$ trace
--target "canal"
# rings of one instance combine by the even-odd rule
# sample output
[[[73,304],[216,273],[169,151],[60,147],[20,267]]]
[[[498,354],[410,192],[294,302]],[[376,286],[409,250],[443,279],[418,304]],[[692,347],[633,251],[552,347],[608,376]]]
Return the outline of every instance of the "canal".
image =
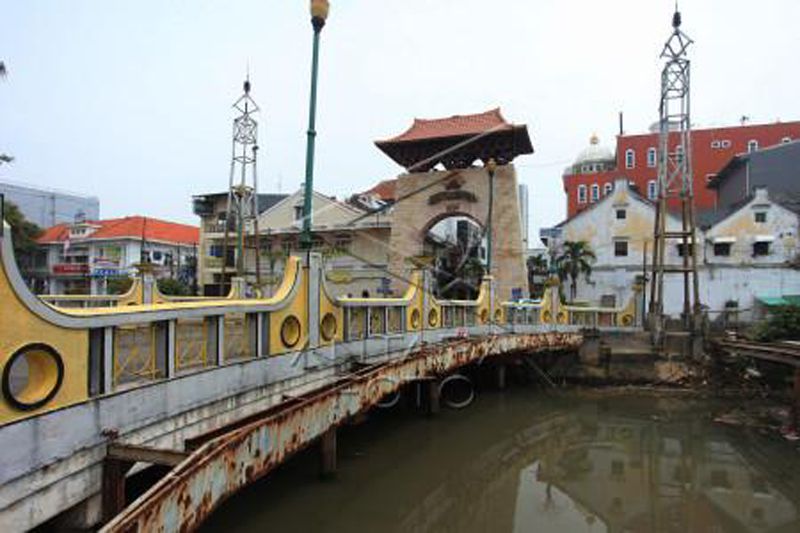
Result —
[[[380,531],[459,532],[598,532],[609,531],[656,532],[800,531],[800,454],[796,445],[752,430],[720,424],[714,420],[737,407],[735,401],[702,400],[682,393],[552,392],[515,388],[502,392],[481,392],[466,410],[445,410],[431,418],[402,406],[372,413],[368,423],[339,431],[339,471],[334,480],[317,481],[318,456],[312,448],[224,504],[205,525],[204,531],[247,532],[265,531],[330,532]]]

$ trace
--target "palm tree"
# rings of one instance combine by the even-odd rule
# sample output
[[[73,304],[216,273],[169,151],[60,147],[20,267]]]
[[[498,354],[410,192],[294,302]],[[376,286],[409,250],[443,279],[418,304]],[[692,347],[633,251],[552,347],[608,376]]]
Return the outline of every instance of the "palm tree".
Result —
[[[588,281],[592,271],[592,263],[596,260],[596,256],[586,241],[566,241],[563,245],[563,249],[556,259],[556,264],[560,279],[563,281],[568,277],[570,278],[570,290],[571,300],[575,300],[577,289],[577,282],[581,274],[585,275]]]

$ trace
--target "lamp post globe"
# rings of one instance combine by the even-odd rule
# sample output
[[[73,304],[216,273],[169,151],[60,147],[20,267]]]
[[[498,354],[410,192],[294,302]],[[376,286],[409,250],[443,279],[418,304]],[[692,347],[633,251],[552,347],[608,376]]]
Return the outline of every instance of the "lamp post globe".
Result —
[[[325,24],[329,15],[330,5],[328,0],[311,0],[310,5],[310,13],[315,31],[319,32]]]

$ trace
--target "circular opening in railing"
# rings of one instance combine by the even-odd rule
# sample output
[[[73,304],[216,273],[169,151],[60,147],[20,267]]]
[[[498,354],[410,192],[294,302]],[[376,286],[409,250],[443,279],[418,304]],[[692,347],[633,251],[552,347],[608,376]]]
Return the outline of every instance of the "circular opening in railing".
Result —
[[[299,342],[301,337],[302,327],[299,320],[295,316],[291,315],[283,320],[280,331],[281,339],[284,345],[288,348],[294,348]]]
[[[428,322],[430,327],[436,327],[438,323],[439,315],[438,311],[435,309],[431,309],[429,312],[428,318]]]
[[[322,337],[324,341],[329,342],[333,340],[337,332],[338,326],[336,317],[331,313],[327,313],[323,318],[320,325],[320,332]]]
[[[411,314],[411,325],[412,329],[418,329],[420,326],[421,318],[421,314],[419,310],[418,309],[414,309]]]
[[[64,375],[64,369],[63,362],[59,354],[50,346],[36,343],[28,345],[20,349],[13,354],[4,367],[2,378],[2,388],[3,394],[9,403],[20,410],[35,410],[45,405],[56,395],[62,384]]]
[[[494,315],[495,322],[501,322],[503,317],[503,313],[502,309],[496,309]]]
[[[481,323],[486,324],[489,320],[489,310],[485,308],[483,310],[482,308],[480,315],[480,319]]]

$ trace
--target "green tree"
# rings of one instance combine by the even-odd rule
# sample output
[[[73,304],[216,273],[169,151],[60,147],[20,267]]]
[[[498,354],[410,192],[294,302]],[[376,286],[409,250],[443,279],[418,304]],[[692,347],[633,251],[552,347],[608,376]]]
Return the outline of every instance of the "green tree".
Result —
[[[752,335],[756,340],[763,342],[771,342],[783,340],[796,340],[800,339],[800,308],[793,306],[783,306],[772,311],[768,317],[763,321],[755,326]]]
[[[13,243],[13,247],[17,263],[23,274],[32,267],[38,247],[36,240],[42,233],[41,227],[27,220],[17,206],[11,202],[5,202],[4,211],[4,216],[6,221],[11,227],[11,235]]]
[[[117,276],[115,277],[108,277],[106,284],[106,292],[110,295],[115,295],[124,294],[128,292],[132,286],[133,280],[130,276]]]
[[[170,296],[187,296],[191,295],[191,288],[186,284],[175,278],[164,278],[157,280],[158,289],[162,294]]]
[[[570,278],[570,292],[571,300],[575,299],[577,291],[577,282],[581,275],[585,275],[586,279],[589,280],[592,272],[592,263],[596,260],[596,256],[586,241],[565,241],[561,252],[556,259],[556,266],[559,276],[562,281]]]

